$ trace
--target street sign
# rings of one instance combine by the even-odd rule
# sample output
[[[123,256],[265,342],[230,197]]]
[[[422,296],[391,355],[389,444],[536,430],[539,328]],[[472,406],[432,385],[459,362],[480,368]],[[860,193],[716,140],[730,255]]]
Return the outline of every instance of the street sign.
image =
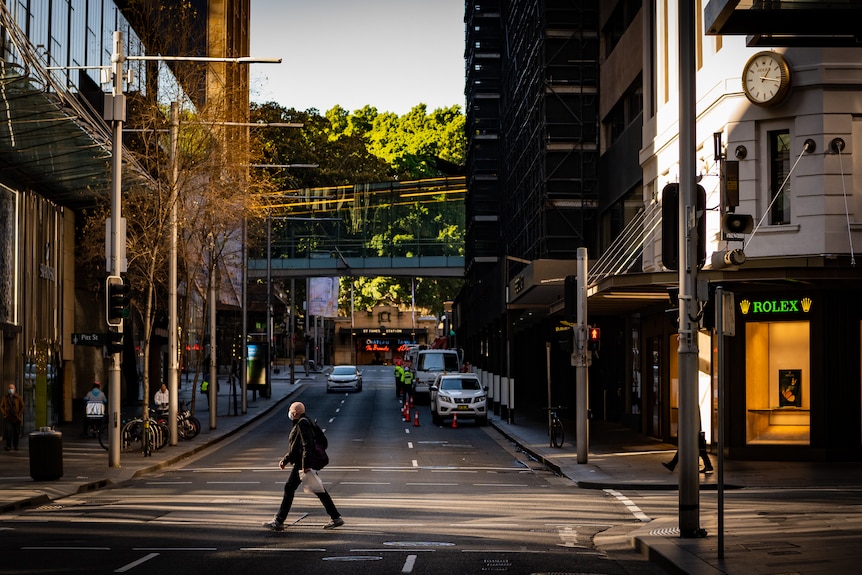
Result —
[[[92,333],[73,333],[71,339],[73,345],[101,346],[106,345],[107,341],[106,333],[102,332],[94,332]]]

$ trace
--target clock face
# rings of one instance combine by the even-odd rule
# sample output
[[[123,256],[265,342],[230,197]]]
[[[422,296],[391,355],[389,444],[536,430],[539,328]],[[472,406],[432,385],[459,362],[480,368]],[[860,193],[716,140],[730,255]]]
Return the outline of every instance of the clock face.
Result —
[[[777,104],[786,97],[790,84],[790,69],[786,61],[781,55],[771,52],[760,52],[751,57],[744,67],[742,81],[744,93],[749,100],[756,104],[765,106]]]

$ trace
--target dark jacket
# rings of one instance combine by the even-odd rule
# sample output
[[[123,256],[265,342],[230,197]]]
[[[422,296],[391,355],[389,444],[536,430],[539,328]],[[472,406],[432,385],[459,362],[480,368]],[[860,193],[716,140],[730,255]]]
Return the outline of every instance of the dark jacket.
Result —
[[[293,421],[293,426],[289,435],[289,445],[288,450],[282,461],[286,464],[290,463],[299,469],[308,469],[310,466],[307,459],[309,454],[314,448],[314,434],[310,420],[304,414]]]
[[[13,423],[18,424],[22,423],[25,406],[23,399],[17,393],[13,394],[4,393],[0,402],[0,412],[3,418]]]

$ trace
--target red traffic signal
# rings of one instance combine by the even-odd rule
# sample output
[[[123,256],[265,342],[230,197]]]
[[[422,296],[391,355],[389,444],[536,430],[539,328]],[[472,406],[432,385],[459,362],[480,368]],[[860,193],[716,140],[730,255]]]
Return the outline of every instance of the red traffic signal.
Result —
[[[600,348],[601,333],[600,328],[594,327],[588,327],[588,350],[593,351],[598,351]]]

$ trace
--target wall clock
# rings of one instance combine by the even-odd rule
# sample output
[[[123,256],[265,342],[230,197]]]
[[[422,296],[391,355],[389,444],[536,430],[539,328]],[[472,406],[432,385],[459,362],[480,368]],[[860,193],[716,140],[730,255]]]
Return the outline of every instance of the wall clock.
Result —
[[[781,102],[788,94],[791,82],[790,68],[785,58],[780,54],[769,51],[763,51],[755,54],[747,61],[744,67],[742,77],[742,86],[746,97],[753,103],[760,106],[772,106]]]

